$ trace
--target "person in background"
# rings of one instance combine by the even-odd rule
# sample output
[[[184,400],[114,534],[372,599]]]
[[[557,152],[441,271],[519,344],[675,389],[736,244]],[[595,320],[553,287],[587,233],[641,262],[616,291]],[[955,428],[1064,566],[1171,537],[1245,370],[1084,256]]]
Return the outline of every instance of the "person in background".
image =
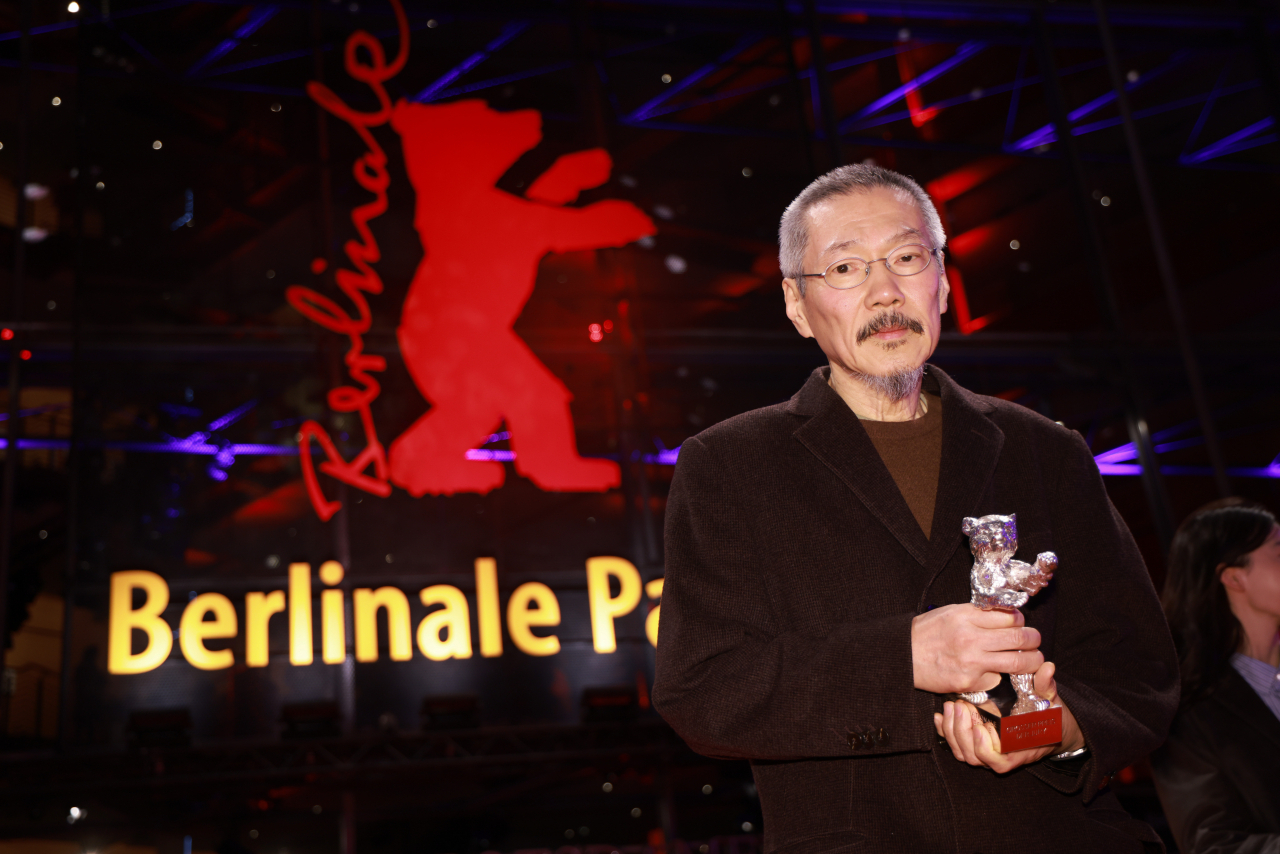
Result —
[[[1163,602],[1179,655],[1182,679],[1182,704],[1167,743],[1152,756],[1157,791],[1182,854],[1280,854],[1280,527],[1271,512],[1238,499],[1226,499],[1201,507],[1179,527],[1171,548]]]

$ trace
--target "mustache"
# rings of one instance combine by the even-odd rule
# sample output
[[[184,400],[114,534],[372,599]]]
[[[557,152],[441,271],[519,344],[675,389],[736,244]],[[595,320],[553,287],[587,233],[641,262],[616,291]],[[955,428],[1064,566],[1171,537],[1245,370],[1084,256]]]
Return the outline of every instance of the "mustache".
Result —
[[[920,322],[896,310],[879,313],[860,329],[857,335],[857,343],[861,344],[867,339],[878,332],[893,329],[906,329],[917,334],[924,334],[924,327]]]

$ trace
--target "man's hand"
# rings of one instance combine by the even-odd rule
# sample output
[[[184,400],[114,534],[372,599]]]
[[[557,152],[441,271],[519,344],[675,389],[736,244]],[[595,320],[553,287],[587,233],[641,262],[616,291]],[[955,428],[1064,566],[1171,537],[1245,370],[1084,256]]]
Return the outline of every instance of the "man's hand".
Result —
[[[1045,661],[1038,649],[1041,639],[1038,630],[1025,626],[1024,616],[1017,610],[982,610],[969,604],[954,604],[936,608],[913,618],[911,633],[914,687],[934,693],[958,693],[990,690],[999,683],[1001,673],[1035,673]]]
[[[1047,756],[1078,749],[1084,746],[1084,739],[1074,715],[1058,698],[1054,677],[1055,665],[1051,662],[1045,664],[1036,671],[1034,681],[1036,694],[1062,708],[1062,741],[1053,745],[1001,754],[999,737],[994,726],[982,718],[975,707],[965,701],[945,702],[943,713],[934,715],[936,730],[946,741],[957,759],[971,765],[987,767],[1001,775],[1024,765],[1034,763]]]

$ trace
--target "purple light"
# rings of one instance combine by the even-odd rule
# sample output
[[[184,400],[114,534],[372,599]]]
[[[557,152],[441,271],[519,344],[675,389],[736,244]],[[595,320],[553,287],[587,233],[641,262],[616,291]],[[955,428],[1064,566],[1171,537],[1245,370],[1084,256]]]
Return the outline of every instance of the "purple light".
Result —
[[[516,452],[507,450],[471,449],[466,452],[466,459],[472,461],[488,461],[508,462],[516,460]],[[633,458],[650,464],[667,465],[675,465],[679,454],[680,448],[670,450],[662,449],[656,454],[641,454],[637,451]]]
[[[1164,64],[1142,75],[1136,80],[1127,83],[1123,88],[1129,93],[1155,79],[1186,61],[1192,54],[1184,51],[1176,55]],[[1012,144],[1012,150],[1021,151],[1056,141],[1057,137],[1056,132],[1051,124],[1047,124]],[[1116,91],[1110,90],[1068,113],[1069,126],[1116,100]],[[1072,127],[1071,134],[1076,136],[1119,123],[1119,119],[1094,124],[1098,126],[1080,127]]]
[[[281,445],[242,443],[240,444],[233,444],[229,447],[235,455],[298,455],[297,445]]]
[[[1235,477],[1280,479],[1280,465],[1273,464],[1267,467],[1233,467],[1225,469],[1228,475]],[[1212,477],[1215,473],[1213,468],[1208,466],[1193,466],[1171,465],[1159,467],[1162,474],[1173,476],[1197,476]],[[1142,474],[1142,466],[1131,464],[1098,464],[1099,472],[1105,476],[1136,476]]]
[[[1095,462],[1099,464],[1100,470],[1104,464],[1118,463],[1137,458],[1137,452],[1134,443],[1127,443],[1114,449],[1102,453],[1095,456]]]
[[[749,35],[742,38],[731,48],[713,62],[698,69],[674,84],[633,111],[628,118],[634,121],[642,121],[651,117],[662,104],[684,91],[722,67],[760,40],[754,35]]]
[[[676,105],[650,111],[647,117],[651,118],[730,98],[739,97],[782,85],[787,81],[787,77],[778,77],[762,82],[717,91],[712,94],[684,101]],[[862,65],[886,57],[895,55],[910,48],[901,45],[828,64],[828,70],[833,71],[857,65]],[[798,79],[814,79],[814,73],[811,68],[797,72]]]
[[[443,89],[507,44],[526,29],[530,24],[526,21],[515,21],[508,24],[495,39],[490,42],[481,50],[473,54],[439,78],[419,93],[413,100],[420,102],[428,102],[434,100]]]
[[[215,465],[212,464],[207,467],[207,474],[214,480],[221,482],[227,480],[229,476],[227,472],[219,468]]]
[[[1256,134],[1273,126],[1275,120],[1271,117],[1266,117],[1193,153],[1180,156],[1179,161],[1185,164],[1196,163],[1273,141],[1275,141],[1276,135],[1248,139]]]
[[[498,461],[502,462],[514,460],[516,455],[514,451],[479,449],[471,449],[466,452],[466,459],[474,461]]]
[[[658,454],[645,455],[643,459],[646,463],[650,463],[662,465],[675,465],[679,456],[680,448],[668,450],[660,450]]]
[[[213,432],[217,432],[234,423],[242,417],[256,405],[256,399],[246,403],[222,416],[209,424],[209,430]]]
[[[987,45],[976,41],[970,41],[961,45],[953,56],[941,62],[883,96],[875,100],[840,123],[840,130],[842,134],[854,128],[860,120],[879,112],[903,97],[956,67],[983,50]]]
[[[1098,467],[1100,474],[1104,475],[1123,476],[1131,476],[1140,475],[1142,471],[1141,465],[1129,464],[1120,464],[1098,463]]]
[[[224,75],[287,61],[293,59],[309,57],[313,55],[313,51],[309,49],[289,51],[257,59],[232,64],[224,65],[205,74],[205,78]],[[322,45],[320,50],[326,52],[332,50],[332,45]]]
[[[435,99],[440,100],[498,86],[552,73],[574,67],[575,61],[563,61],[533,68],[522,71],[481,80],[471,84],[456,86],[435,93]],[[678,35],[632,44],[606,52],[604,57],[611,59],[652,48],[664,46],[691,36]],[[67,71],[74,73],[74,67],[69,65]]]
[[[143,442],[84,440],[78,443],[81,447],[103,448],[148,453],[181,453],[214,456],[224,449],[208,444],[187,443],[183,441],[171,442]],[[290,456],[299,454],[297,445],[246,444],[232,444],[228,447],[232,454],[238,456]],[[18,439],[19,449],[68,449],[71,445],[69,439]],[[8,448],[7,439],[0,438],[0,450]],[[313,449],[313,454],[320,452]]]
[[[246,21],[233,33],[232,37],[224,40],[203,57],[195,62],[186,72],[187,77],[193,76],[235,48],[244,39],[249,37],[278,13],[278,7],[273,5],[267,5],[254,10]]]

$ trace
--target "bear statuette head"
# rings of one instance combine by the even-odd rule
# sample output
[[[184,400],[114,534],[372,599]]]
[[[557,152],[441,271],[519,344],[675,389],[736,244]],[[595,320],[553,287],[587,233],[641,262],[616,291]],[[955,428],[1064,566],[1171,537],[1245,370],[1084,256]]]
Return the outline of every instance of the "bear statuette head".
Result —
[[[970,547],[974,556],[980,560],[989,560],[1002,561],[1011,557],[1017,552],[1017,529],[1016,514],[994,515],[979,517],[964,517],[962,524],[962,532],[970,538]]]

